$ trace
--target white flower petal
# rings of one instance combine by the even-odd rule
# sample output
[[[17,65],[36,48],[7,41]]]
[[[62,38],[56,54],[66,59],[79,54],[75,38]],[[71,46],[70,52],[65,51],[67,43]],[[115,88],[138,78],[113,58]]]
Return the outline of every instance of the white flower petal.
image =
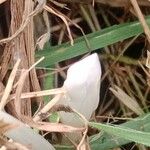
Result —
[[[98,55],[95,53],[73,64],[68,70],[67,74],[67,78],[64,83],[64,87],[67,91],[67,93],[59,103],[60,104],[67,105],[75,109],[89,120],[93,112],[94,112],[98,105],[99,101],[100,82],[101,74],[101,68],[99,60]],[[61,118],[63,123],[65,123],[73,125],[82,125],[74,114],[71,114],[63,112],[61,114],[60,112]]]

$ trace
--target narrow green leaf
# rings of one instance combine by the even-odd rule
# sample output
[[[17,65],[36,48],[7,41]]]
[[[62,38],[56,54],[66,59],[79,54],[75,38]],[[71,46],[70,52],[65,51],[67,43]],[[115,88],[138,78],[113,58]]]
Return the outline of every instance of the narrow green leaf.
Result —
[[[74,46],[71,46],[69,42],[67,43],[62,44],[59,46],[48,47],[40,51],[36,52],[36,56],[37,60],[39,57],[45,56],[45,60],[41,62],[38,66],[41,67],[46,67],[61,61],[75,57],[94,50],[102,48],[115,43],[129,38],[137,35],[143,33],[143,29],[138,21],[135,22],[122,24],[121,24],[106,28],[100,31],[95,32],[87,35],[87,39],[89,44],[89,47],[84,37],[81,37],[75,40],[74,42]],[[150,26],[150,17],[147,17],[147,22]]]
[[[90,142],[91,150],[106,150],[115,148],[132,142],[131,140],[127,140],[118,136],[112,134],[108,134],[106,130],[106,132],[101,131],[100,134],[92,135],[94,136],[90,137]],[[150,133],[150,113],[149,113],[134,119],[125,123],[121,124],[120,126],[124,127],[128,129],[129,128],[135,130],[146,132]],[[55,148],[58,150],[73,150],[73,147],[71,146],[59,145],[55,145]]]
[[[130,140],[126,140],[123,138],[118,137],[114,135],[107,134],[107,132],[103,132],[103,133],[95,135],[91,137],[90,144],[92,148],[92,150],[99,150],[99,147],[102,150],[106,150],[121,146],[127,144],[131,142]],[[150,132],[150,113],[144,115],[140,117],[139,117],[127,122],[120,125],[121,126],[127,127],[132,129],[146,132]]]
[[[89,125],[100,130],[105,131],[105,132],[115,136],[121,138],[131,141],[141,144],[148,146],[150,146],[150,132],[147,132],[134,129],[124,126],[118,125],[110,125],[99,123],[90,122]],[[117,141],[116,142],[117,144]]]

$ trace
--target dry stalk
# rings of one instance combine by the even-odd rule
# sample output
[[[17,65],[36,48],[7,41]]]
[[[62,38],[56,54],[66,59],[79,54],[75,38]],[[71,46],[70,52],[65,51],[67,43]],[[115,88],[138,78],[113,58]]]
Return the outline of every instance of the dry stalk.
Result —
[[[6,42],[12,40],[13,38],[13,42],[11,41],[10,44],[11,46],[12,44],[11,50],[12,62],[14,62],[19,58],[22,60],[19,69],[28,69],[29,67],[30,66],[34,64],[34,60],[35,52],[34,54],[35,49],[34,44],[34,40],[33,35],[34,37],[33,28],[33,16],[40,12],[43,7],[41,7],[45,4],[43,0],[41,4],[40,2],[34,10],[33,9],[33,2],[32,0],[26,1],[21,0],[21,1],[14,0],[12,1],[11,2],[11,11],[12,15],[11,20],[11,37],[7,38]],[[37,77],[35,69],[31,69],[33,70],[29,73],[31,74],[26,73],[24,80],[26,79],[26,84],[24,84],[24,87],[20,82],[20,87],[24,88],[21,90],[18,86],[17,93],[21,93],[21,91],[28,92],[31,90],[31,86],[32,87],[34,91],[39,91],[41,90],[40,87]],[[28,101],[24,101],[21,103],[20,110],[22,107],[22,114],[25,114],[31,116],[31,103],[28,99]],[[19,101],[20,94],[18,94],[17,102],[18,101]],[[16,80],[19,80],[19,76],[16,76]],[[38,97],[39,101],[42,101],[42,99]],[[30,77],[31,80],[29,80],[29,75]],[[17,35],[21,34],[20,35],[20,36]]]
[[[5,105],[7,102],[7,100],[9,96],[13,86],[13,83],[15,79],[19,65],[21,60],[18,60],[15,65],[12,71],[8,80],[8,82],[4,91],[4,93],[1,100],[0,105],[0,110],[3,110],[5,106]]]
[[[54,105],[58,103],[58,102],[61,98],[63,95],[64,94],[59,94],[57,95],[46,105],[36,114],[33,120],[36,122],[40,120],[41,119],[40,115],[43,114],[47,113]]]
[[[25,28],[31,20],[33,16],[34,16],[39,13],[42,9],[45,3],[45,1],[41,1],[44,3],[39,3],[36,7],[34,11],[33,11],[27,16],[25,20],[23,20],[18,30],[13,34],[9,37],[4,39],[0,40],[0,44],[6,43],[9,42],[14,39],[18,36],[23,32]],[[1,1],[5,1],[7,0],[3,0]]]
[[[147,54],[146,65],[147,69],[148,67],[148,72],[146,72],[147,78],[147,83],[150,88],[150,53],[147,49]]]
[[[18,82],[16,92],[14,104],[15,104],[15,107],[18,117],[21,117],[21,95],[25,82],[28,75],[31,70],[35,68],[34,67],[44,59],[44,57],[43,57],[40,59],[35,63],[27,70],[25,70],[23,69]],[[28,96],[27,98],[29,98]]]
[[[4,49],[4,51],[2,57],[1,64],[1,68],[0,75],[2,80],[3,80],[7,72],[9,67],[9,63],[11,55],[11,50],[12,46],[9,42],[7,43],[6,44],[6,45]]]
[[[28,75],[28,71],[27,71],[23,69],[20,76],[18,83],[18,85],[16,89],[16,93],[15,96],[16,94],[14,102],[16,112],[19,118],[20,116],[21,118],[21,108],[22,104],[21,99],[20,100],[21,95],[24,85],[26,78]]]
[[[45,4],[44,9],[53,14],[57,16],[62,19],[66,26],[69,36],[71,44],[72,46],[73,44],[73,38],[71,34],[71,32],[69,26],[69,25],[66,19],[63,15],[59,14],[59,12],[54,11],[52,8],[46,5]]]
[[[142,13],[137,2],[137,0],[130,0],[132,5],[133,5],[133,7],[137,15],[140,22],[143,27],[145,33],[147,37],[149,43],[150,45],[150,31],[148,26]]]
[[[64,24],[61,24],[53,26],[52,25],[51,32],[55,32],[61,29],[63,25]],[[76,18],[72,20],[73,23],[69,22],[69,24],[68,22],[69,26],[72,26],[74,24],[72,23],[76,24],[82,21],[82,18]]]
[[[43,122],[38,122],[36,123],[32,121],[31,121],[28,123],[31,127],[36,128],[43,131],[54,132],[67,133],[78,132],[82,132],[86,129],[83,127],[75,127],[67,125],[61,123],[57,123]]]
[[[127,49],[128,47],[129,49],[129,45],[130,47],[135,40],[136,40],[139,35],[138,35],[132,39],[127,45],[126,47],[125,45],[125,47],[120,53],[114,60],[112,64],[111,64],[109,68],[112,68],[119,60],[124,53]],[[107,69],[107,70],[104,74],[101,80],[101,83],[109,73],[111,69]],[[109,54],[109,56],[110,56],[110,55]]]
[[[24,30],[26,46],[27,55],[28,59],[28,62],[29,66],[33,66],[27,71],[31,71],[29,72],[30,82],[30,87],[32,87],[32,90],[35,91],[39,91],[41,90],[37,76],[35,68],[35,65],[38,64],[43,59],[45,58],[41,58],[41,60],[40,59],[36,64],[35,62],[35,50],[34,33],[33,17],[32,15],[30,23],[27,25],[26,30]],[[29,15],[33,12],[36,11],[34,15],[35,15],[40,12],[43,7],[41,6],[44,6],[45,2],[45,0],[40,2],[39,3],[35,10],[33,11],[33,1],[31,0],[27,3],[25,3],[24,18],[25,20],[28,16]],[[43,101],[42,97],[37,97],[36,100],[37,98],[37,103],[41,105],[42,101]]]
[[[72,24],[76,26],[82,33],[85,39],[87,47],[89,48],[89,52],[91,50],[90,47],[90,45],[84,33],[84,32],[80,26],[75,23],[66,16],[51,6],[50,8],[48,5],[44,5],[44,9],[50,13],[51,13],[57,16],[61,19],[62,19],[62,20],[65,24],[68,32],[71,45],[73,45],[73,41],[74,43],[72,35],[70,30],[68,21]]]
[[[36,44],[37,45],[38,45],[40,49],[44,49],[43,48],[46,42],[50,39],[50,35],[51,31],[50,26],[49,19],[47,11],[44,10],[42,14],[43,14],[42,17],[43,15],[43,19],[47,30],[46,33],[43,34],[39,37],[38,38]],[[38,21],[39,21],[39,20],[37,17]]]
[[[57,88],[59,89],[44,90],[44,91],[31,92],[25,93],[21,93],[20,98],[21,99],[31,98],[36,97],[40,97],[49,95],[53,95],[62,94],[66,92],[61,88]],[[12,100],[16,98],[16,94],[12,94],[11,96],[10,94],[10,100]]]

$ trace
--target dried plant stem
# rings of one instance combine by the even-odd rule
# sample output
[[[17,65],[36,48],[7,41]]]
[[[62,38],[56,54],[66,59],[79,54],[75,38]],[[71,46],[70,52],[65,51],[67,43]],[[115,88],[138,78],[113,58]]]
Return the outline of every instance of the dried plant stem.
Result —
[[[5,105],[7,102],[7,100],[9,96],[12,89],[14,80],[17,73],[18,68],[21,61],[20,58],[16,63],[12,71],[8,80],[8,82],[5,89],[4,93],[1,100],[0,106],[0,110],[4,109]]]
[[[56,25],[51,27],[51,32],[53,33],[53,32],[55,32],[59,30],[62,28],[63,24]],[[76,18],[72,20],[73,21],[68,23],[69,26],[72,26],[73,25],[73,23],[76,24],[82,21],[82,18]],[[74,22],[72,23],[72,22]]]
[[[26,79],[28,76],[29,72],[33,69],[35,69],[33,68],[45,58],[43,57],[40,59],[35,63],[27,70],[23,69],[20,76],[16,90],[15,98],[14,105],[15,103],[15,108],[19,118],[20,116],[21,118],[21,94],[25,83]],[[27,98],[29,98],[28,96]]]
[[[140,99],[142,104],[143,104],[144,107],[147,111],[148,113],[148,109],[146,104],[146,100],[143,95],[141,89],[140,89],[138,84],[135,78],[132,73],[132,70],[128,67],[126,67],[127,72],[131,80],[136,91],[138,96],[139,96],[139,100]]]
[[[142,13],[137,2],[137,0],[130,0],[137,15],[140,22],[143,27],[145,33],[147,37],[149,43],[150,45],[150,31],[148,26]]]
[[[100,26],[96,12],[94,8],[90,3],[88,6],[89,12],[93,21],[93,22],[95,26],[96,31],[97,30],[101,30],[101,26]],[[93,2],[94,4],[94,0],[93,0]]]
[[[49,6],[45,5],[44,8],[44,9],[53,14],[57,16],[62,19],[66,26],[69,36],[71,44],[72,46],[73,44],[73,37],[72,37],[70,29],[67,21],[66,18],[57,12],[56,12],[51,8]]]
[[[60,94],[64,94],[66,92],[61,88],[57,88],[59,89],[55,89],[40,91],[33,92],[23,93],[19,96],[21,97],[19,98],[23,99],[29,98],[38,97],[50,95]],[[14,94],[13,93],[10,97],[11,101],[13,99],[15,99],[16,95]]]
[[[137,39],[139,35],[136,36],[132,39],[131,40],[124,48],[121,52],[115,59],[114,61],[109,68],[111,68],[119,61],[120,57],[122,57],[124,53],[129,47],[129,45],[130,47],[132,43]],[[110,69],[108,69],[104,74],[101,80],[101,83],[109,73],[110,71]],[[111,56],[110,54],[109,56]],[[113,55],[113,57],[114,57],[114,56]]]
[[[89,14],[84,6],[85,5],[79,5],[80,7],[80,9],[82,13],[88,24],[92,31],[93,32],[97,31],[96,30],[93,22]]]
[[[41,9],[42,9],[44,4],[45,4],[45,2],[43,3],[39,3],[39,4],[35,9],[34,11],[30,13],[26,19],[27,20],[23,20],[19,28],[14,34],[7,38],[0,40],[0,44],[6,43],[14,39],[18,36],[23,32],[25,28],[28,24],[29,23],[31,18],[41,11]],[[2,0],[2,2],[6,1],[7,0]]]
[[[64,94],[59,94],[53,98],[48,104],[44,106],[45,107],[41,109],[39,113],[37,113],[37,114],[34,118],[33,120],[36,122],[40,120],[40,118],[41,120],[40,115],[46,113],[59,101],[63,95]]]
[[[15,109],[17,113],[18,117],[21,117],[21,98],[20,100],[21,95],[24,85],[26,78],[28,75],[28,71],[24,70],[22,70],[18,83],[17,89],[16,90],[16,94],[14,102],[15,106]]]

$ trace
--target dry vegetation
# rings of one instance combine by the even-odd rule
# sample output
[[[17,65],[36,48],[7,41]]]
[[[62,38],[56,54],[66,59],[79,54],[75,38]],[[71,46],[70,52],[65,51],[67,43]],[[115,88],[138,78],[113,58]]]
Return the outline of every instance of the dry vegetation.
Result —
[[[150,14],[150,2],[147,0],[96,0],[60,0],[56,1],[50,0],[40,0],[35,1],[29,0],[0,0],[0,91],[1,98],[0,107],[1,111],[6,110],[6,112],[32,127],[39,129],[40,134],[42,135],[52,143],[61,145],[60,133],[85,131],[85,128],[77,128],[57,123],[56,118],[54,123],[50,123],[48,117],[54,112],[62,110],[71,111],[66,108],[58,108],[54,106],[58,100],[60,95],[66,92],[60,87],[66,77],[66,70],[71,63],[75,62],[78,58],[67,60],[56,64],[46,69],[35,67],[43,60],[42,55],[40,60],[35,60],[36,51],[43,49],[45,42],[50,41],[51,45],[57,45],[69,41],[73,45],[74,39],[85,34],[98,31],[115,24],[119,24],[139,20],[144,30],[144,34],[137,35],[133,38],[127,39],[105,47],[101,50],[96,50],[99,54],[103,69],[103,74],[101,82],[101,96],[99,106],[92,119],[98,122],[114,122],[118,124],[125,122],[144,113],[149,113],[150,79],[150,56],[149,52],[150,36],[150,30],[145,20],[144,16]],[[21,144],[14,142],[9,142],[5,137],[1,136],[0,140],[0,146],[4,145],[9,149],[28,149]],[[2,135],[6,130],[10,130],[15,127],[2,121],[0,124],[0,134]],[[148,148],[143,146],[131,144],[125,149],[130,149],[132,146],[143,150]],[[89,128],[88,134],[92,135],[98,132]],[[78,143],[72,143],[75,147],[79,148]],[[50,99],[52,99],[52,103],[47,103]],[[49,82],[48,88],[46,82]],[[52,132],[59,132],[57,134]],[[3,127],[1,129],[1,123]]]

